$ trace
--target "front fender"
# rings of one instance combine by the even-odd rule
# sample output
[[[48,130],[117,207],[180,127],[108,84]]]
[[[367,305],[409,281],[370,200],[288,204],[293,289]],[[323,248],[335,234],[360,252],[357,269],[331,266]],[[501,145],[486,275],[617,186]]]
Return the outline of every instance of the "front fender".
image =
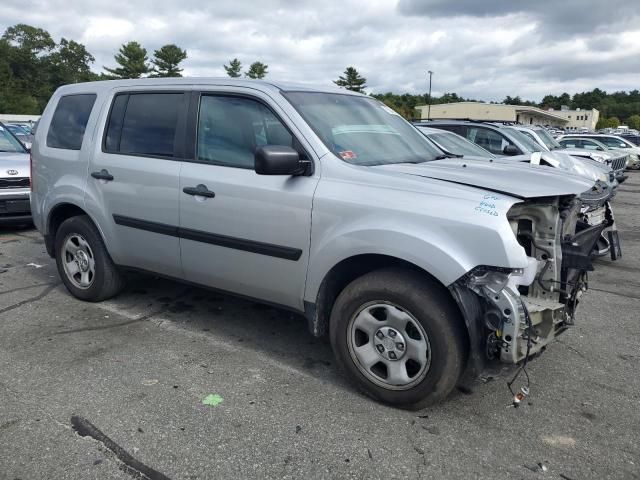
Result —
[[[439,224],[432,223],[426,218],[421,222],[404,221],[401,217],[390,218],[386,221],[381,219],[378,212],[336,230],[312,243],[309,270],[305,292],[305,300],[314,303],[322,282],[332,268],[342,261],[354,256],[366,254],[378,254],[397,258],[408,262],[426,271],[447,286],[478,265],[489,265],[514,268],[525,268],[527,255],[517,242],[505,217],[500,222],[492,219],[484,225],[457,220],[440,218]]]

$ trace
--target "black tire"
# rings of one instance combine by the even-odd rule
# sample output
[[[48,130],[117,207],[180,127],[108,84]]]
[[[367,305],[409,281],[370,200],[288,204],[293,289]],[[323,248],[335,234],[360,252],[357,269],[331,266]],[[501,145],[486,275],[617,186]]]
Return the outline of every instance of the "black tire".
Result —
[[[100,234],[91,219],[85,215],[70,217],[62,223],[55,234],[55,254],[58,271],[63,282],[70,293],[77,298],[85,301],[96,302],[102,301],[112,297],[121,291],[124,285],[124,280],[108,253]],[[64,244],[70,235],[79,235],[89,244],[95,265],[95,273],[92,277],[91,285],[86,288],[80,288],[74,284],[67,273],[63,264],[65,257]]]
[[[430,277],[410,269],[390,268],[370,272],[350,283],[339,295],[333,307],[330,320],[330,340],[338,363],[359,389],[372,398],[394,406],[410,409],[420,409],[443,400],[454,388],[466,364],[468,345],[466,330],[459,310],[446,288]],[[386,302],[407,312],[421,325],[427,336],[430,353],[429,366],[421,380],[416,375],[415,385],[407,384],[407,390],[394,390],[378,385],[364,373],[350,352],[350,323],[360,311],[373,302]]]

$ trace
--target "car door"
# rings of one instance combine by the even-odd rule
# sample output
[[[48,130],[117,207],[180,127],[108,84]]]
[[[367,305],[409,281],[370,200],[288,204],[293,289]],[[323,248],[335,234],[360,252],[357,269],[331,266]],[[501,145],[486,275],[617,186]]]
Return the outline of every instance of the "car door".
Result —
[[[86,203],[105,236],[108,250],[116,263],[173,277],[181,277],[181,269],[177,231],[179,220],[179,175],[183,153],[186,112],[188,107],[188,95],[181,91],[136,91],[117,91],[104,118],[104,134],[91,161]]]
[[[204,92],[194,97],[192,110],[199,113],[194,126],[195,148],[193,161],[184,163],[180,177],[180,227],[182,263],[185,277],[189,281],[291,307],[301,310],[310,241],[312,199],[318,180],[318,172],[307,176],[268,176],[256,174],[254,170],[254,153],[262,145],[284,145],[293,147],[309,159],[310,149],[293,125],[282,120],[286,115],[264,94],[240,95],[238,88],[234,92]]]

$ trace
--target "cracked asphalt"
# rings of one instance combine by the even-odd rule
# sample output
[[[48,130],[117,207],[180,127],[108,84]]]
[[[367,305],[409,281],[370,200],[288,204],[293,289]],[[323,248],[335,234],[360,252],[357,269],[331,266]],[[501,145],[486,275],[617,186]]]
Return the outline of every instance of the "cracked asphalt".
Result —
[[[358,394],[336,369],[328,341],[311,338],[303,319],[284,311],[147,276],[131,276],[125,293],[101,304],[84,303],[70,297],[60,283],[53,261],[46,255],[40,235],[33,229],[0,229],[0,479],[112,479],[151,478],[189,479],[250,478],[395,478],[640,479],[640,227],[640,172],[632,172],[613,203],[625,253],[621,261],[599,260],[578,314],[577,324],[530,366],[531,400],[520,409],[509,408],[510,396],[504,378],[454,393],[446,403],[415,413],[384,407]],[[209,394],[216,401],[202,404]]]

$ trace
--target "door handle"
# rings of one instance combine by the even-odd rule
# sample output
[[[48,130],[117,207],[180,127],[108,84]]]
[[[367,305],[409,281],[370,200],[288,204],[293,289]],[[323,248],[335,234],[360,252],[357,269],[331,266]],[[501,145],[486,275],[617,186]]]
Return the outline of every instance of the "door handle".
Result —
[[[206,185],[200,184],[195,187],[184,187],[182,191],[186,194],[194,196],[200,196],[208,198],[215,198],[215,192],[209,190]]]
[[[112,175],[105,169],[100,170],[102,171],[96,172],[92,172],[91,175],[93,178],[108,181],[113,181],[114,179],[113,175]]]

